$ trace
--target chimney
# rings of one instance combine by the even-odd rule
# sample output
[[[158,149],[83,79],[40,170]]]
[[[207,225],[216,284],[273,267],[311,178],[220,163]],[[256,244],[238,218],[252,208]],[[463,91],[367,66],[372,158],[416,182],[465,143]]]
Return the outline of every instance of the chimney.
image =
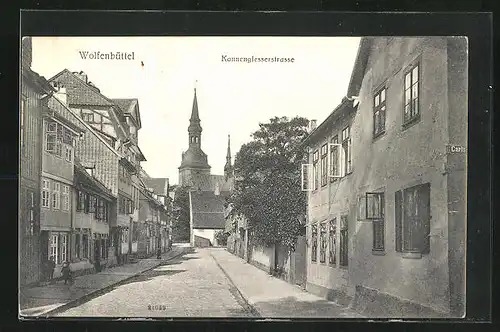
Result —
[[[57,92],[55,94],[56,98],[59,99],[65,106],[69,105],[67,103],[67,95],[66,88],[64,88],[60,87],[62,88],[57,88]]]
[[[310,119],[309,130],[310,132],[314,131],[316,129],[317,125],[317,120],[315,119],[311,120]]]
[[[78,72],[73,72],[73,74],[80,78],[82,80],[86,83],[88,83],[88,78],[86,74],[82,71]]]

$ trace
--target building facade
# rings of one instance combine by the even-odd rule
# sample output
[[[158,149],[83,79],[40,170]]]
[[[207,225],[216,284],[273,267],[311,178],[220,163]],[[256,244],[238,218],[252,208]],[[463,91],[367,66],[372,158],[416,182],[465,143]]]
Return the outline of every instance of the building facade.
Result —
[[[465,263],[465,153],[454,153],[453,146],[466,147],[467,87],[467,45],[465,39],[437,37],[413,38],[378,37],[362,38],[348,91],[348,98],[306,139],[312,176],[308,199],[308,240],[307,289],[314,293],[351,302],[353,306],[377,316],[385,317],[460,316],[464,315]]]
[[[86,150],[92,156],[87,156],[86,160],[81,159],[85,167],[95,167],[96,176],[109,177],[113,184],[113,194],[117,196],[116,204],[112,204],[110,208],[109,235],[110,249],[112,253],[109,262],[121,264],[128,261],[128,257],[132,250],[132,241],[131,237],[133,222],[138,220],[138,211],[136,207],[138,200],[140,162],[145,159],[138,146],[138,131],[141,127],[138,99],[110,99],[103,95],[100,91],[88,78],[84,72],[71,72],[65,69],[49,80],[57,85],[66,88],[68,106],[104,140],[120,157],[116,166],[110,169],[97,169],[104,164],[94,150]],[[106,180],[101,182],[106,184]]]
[[[40,183],[42,167],[42,112],[47,106],[48,96],[54,91],[47,81],[31,70],[32,52],[32,45],[31,38],[25,36],[22,40],[21,78],[21,90],[19,116],[20,131],[19,136],[20,162],[19,180],[20,190],[18,210],[19,220],[20,284],[25,285],[39,281],[42,273],[40,254],[40,202],[41,196]]]
[[[73,211],[74,173],[75,147],[81,135],[86,131],[70,120],[71,114],[64,109],[65,97],[63,88],[50,98],[49,105],[42,113],[43,119],[42,125],[43,131],[42,142],[43,146],[42,153],[41,200],[40,227],[41,231],[41,260],[45,265],[49,260],[55,263],[54,277],[60,276],[60,270],[64,262],[69,262],[71,255],[71,242],[73,218]]]

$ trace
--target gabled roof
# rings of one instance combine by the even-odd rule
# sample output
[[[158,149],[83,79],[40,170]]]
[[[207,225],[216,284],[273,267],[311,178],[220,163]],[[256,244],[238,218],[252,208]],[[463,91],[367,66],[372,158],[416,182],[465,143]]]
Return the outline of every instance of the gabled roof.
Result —
[[[139,104],[138,99],[134,98],[128,99],[115,99],[114,97],[113,101],[121,108],[124,113],[124,115],[128,115],[132,117],[137,124],[139,129],[142,127],[139,108]]]
[[[145,178],[144,181],[145,183],[148,187],[149,188],[153,189],[154,193],[158,195],[168,195],[168,189],[169,183],[168,178]]]
[[[67,69],[64,69],[53,77],[49,79],[49,82],[57,82],[64,81],[64,86],[68,93],[67,100],[69,104],[95,106],[112,106],[114,103],[91,86],[80,78],[75,75]]]
[[[192,216],[193,228],[204,229],[225,229],[224,206],[225,199],[228,194],[227,192],[216,195],[211,191],[191,191],[190,196]]]
[[[365,72],[369,57],[371,48],[373,41],[373,37],[362,37],[359,46],[355,62],[351,76],[350,81],[347,92],[348,97],[358,96],[361,86]]]
[[[115,198],[110,190],[103,184],[99,180],[87,173],[85,167],[79,162],[77,158],[75,158],[74,167],[74,173],[75,183],[78,188],[82,184],[89,185],[91,188],[104,197],[110,200]]]

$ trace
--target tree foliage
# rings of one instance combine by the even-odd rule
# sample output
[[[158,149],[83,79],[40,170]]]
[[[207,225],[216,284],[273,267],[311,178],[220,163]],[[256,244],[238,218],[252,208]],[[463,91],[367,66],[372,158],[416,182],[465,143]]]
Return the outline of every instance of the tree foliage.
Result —
[[[175,194],[173,204],[173,211],[174,221],[172,227],[172,236],[174,242],[184,242],[190,240],[190,215],[189,198],[188,187],[176,187],[175,190]]]
[[[271,119],[269,123],[260,123],[260,129],[252,134],[253,140],[242,146],[235,159],[235,188],[230,198],[230,202],[233,206],[232,214],[245,216],[253,229],[254,241],[264,245],[281,244],[292,249],[301,230],[300,219],[305,213],[305,194],[301,189],[301,165],[303,161],[304,152],[300,144],[307,135],[308,119],[297,117],[290,119],[286,117],[276,117]]]
[[[229,236],[229,233],[221,230],[215,233],[215,239],[216,239],[219,246],[225,246],[227,245],[227,241]]]

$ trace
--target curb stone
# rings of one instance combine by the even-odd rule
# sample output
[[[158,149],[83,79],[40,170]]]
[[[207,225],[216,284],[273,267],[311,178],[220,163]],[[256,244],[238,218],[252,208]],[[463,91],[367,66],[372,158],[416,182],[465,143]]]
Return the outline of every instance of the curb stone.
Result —
[[[248,308],[251,314],[255,317],[261,318],[263,317],[262,312],[259,311],[256,307],[254,302],[246,295],[245,295],[243,291],[238,288],[230,276],[227,272],[219,263],[217,259],[213,256],[211,252],[210,251],[210,255],[217,265],[228,279],[234,288],[243,300]]]
[[[104,294],[112,288],[123,284],[133,278],[141,274],[149,271],[157,267],[186,253],[190,253],[190,250],[186,248],[182,248],[179,252],[170,257],[163,260],[146,269],[136,273],[119,281],[118,282],[96,290],[84,295],[81,297],[63,304],[59,306],[41,313],[35,316],[25,316],[19,313],[19,319],[40,319],[49,318],[49,315],[53,315],[67,310],[71,308],[82,304],[94,298]]]

